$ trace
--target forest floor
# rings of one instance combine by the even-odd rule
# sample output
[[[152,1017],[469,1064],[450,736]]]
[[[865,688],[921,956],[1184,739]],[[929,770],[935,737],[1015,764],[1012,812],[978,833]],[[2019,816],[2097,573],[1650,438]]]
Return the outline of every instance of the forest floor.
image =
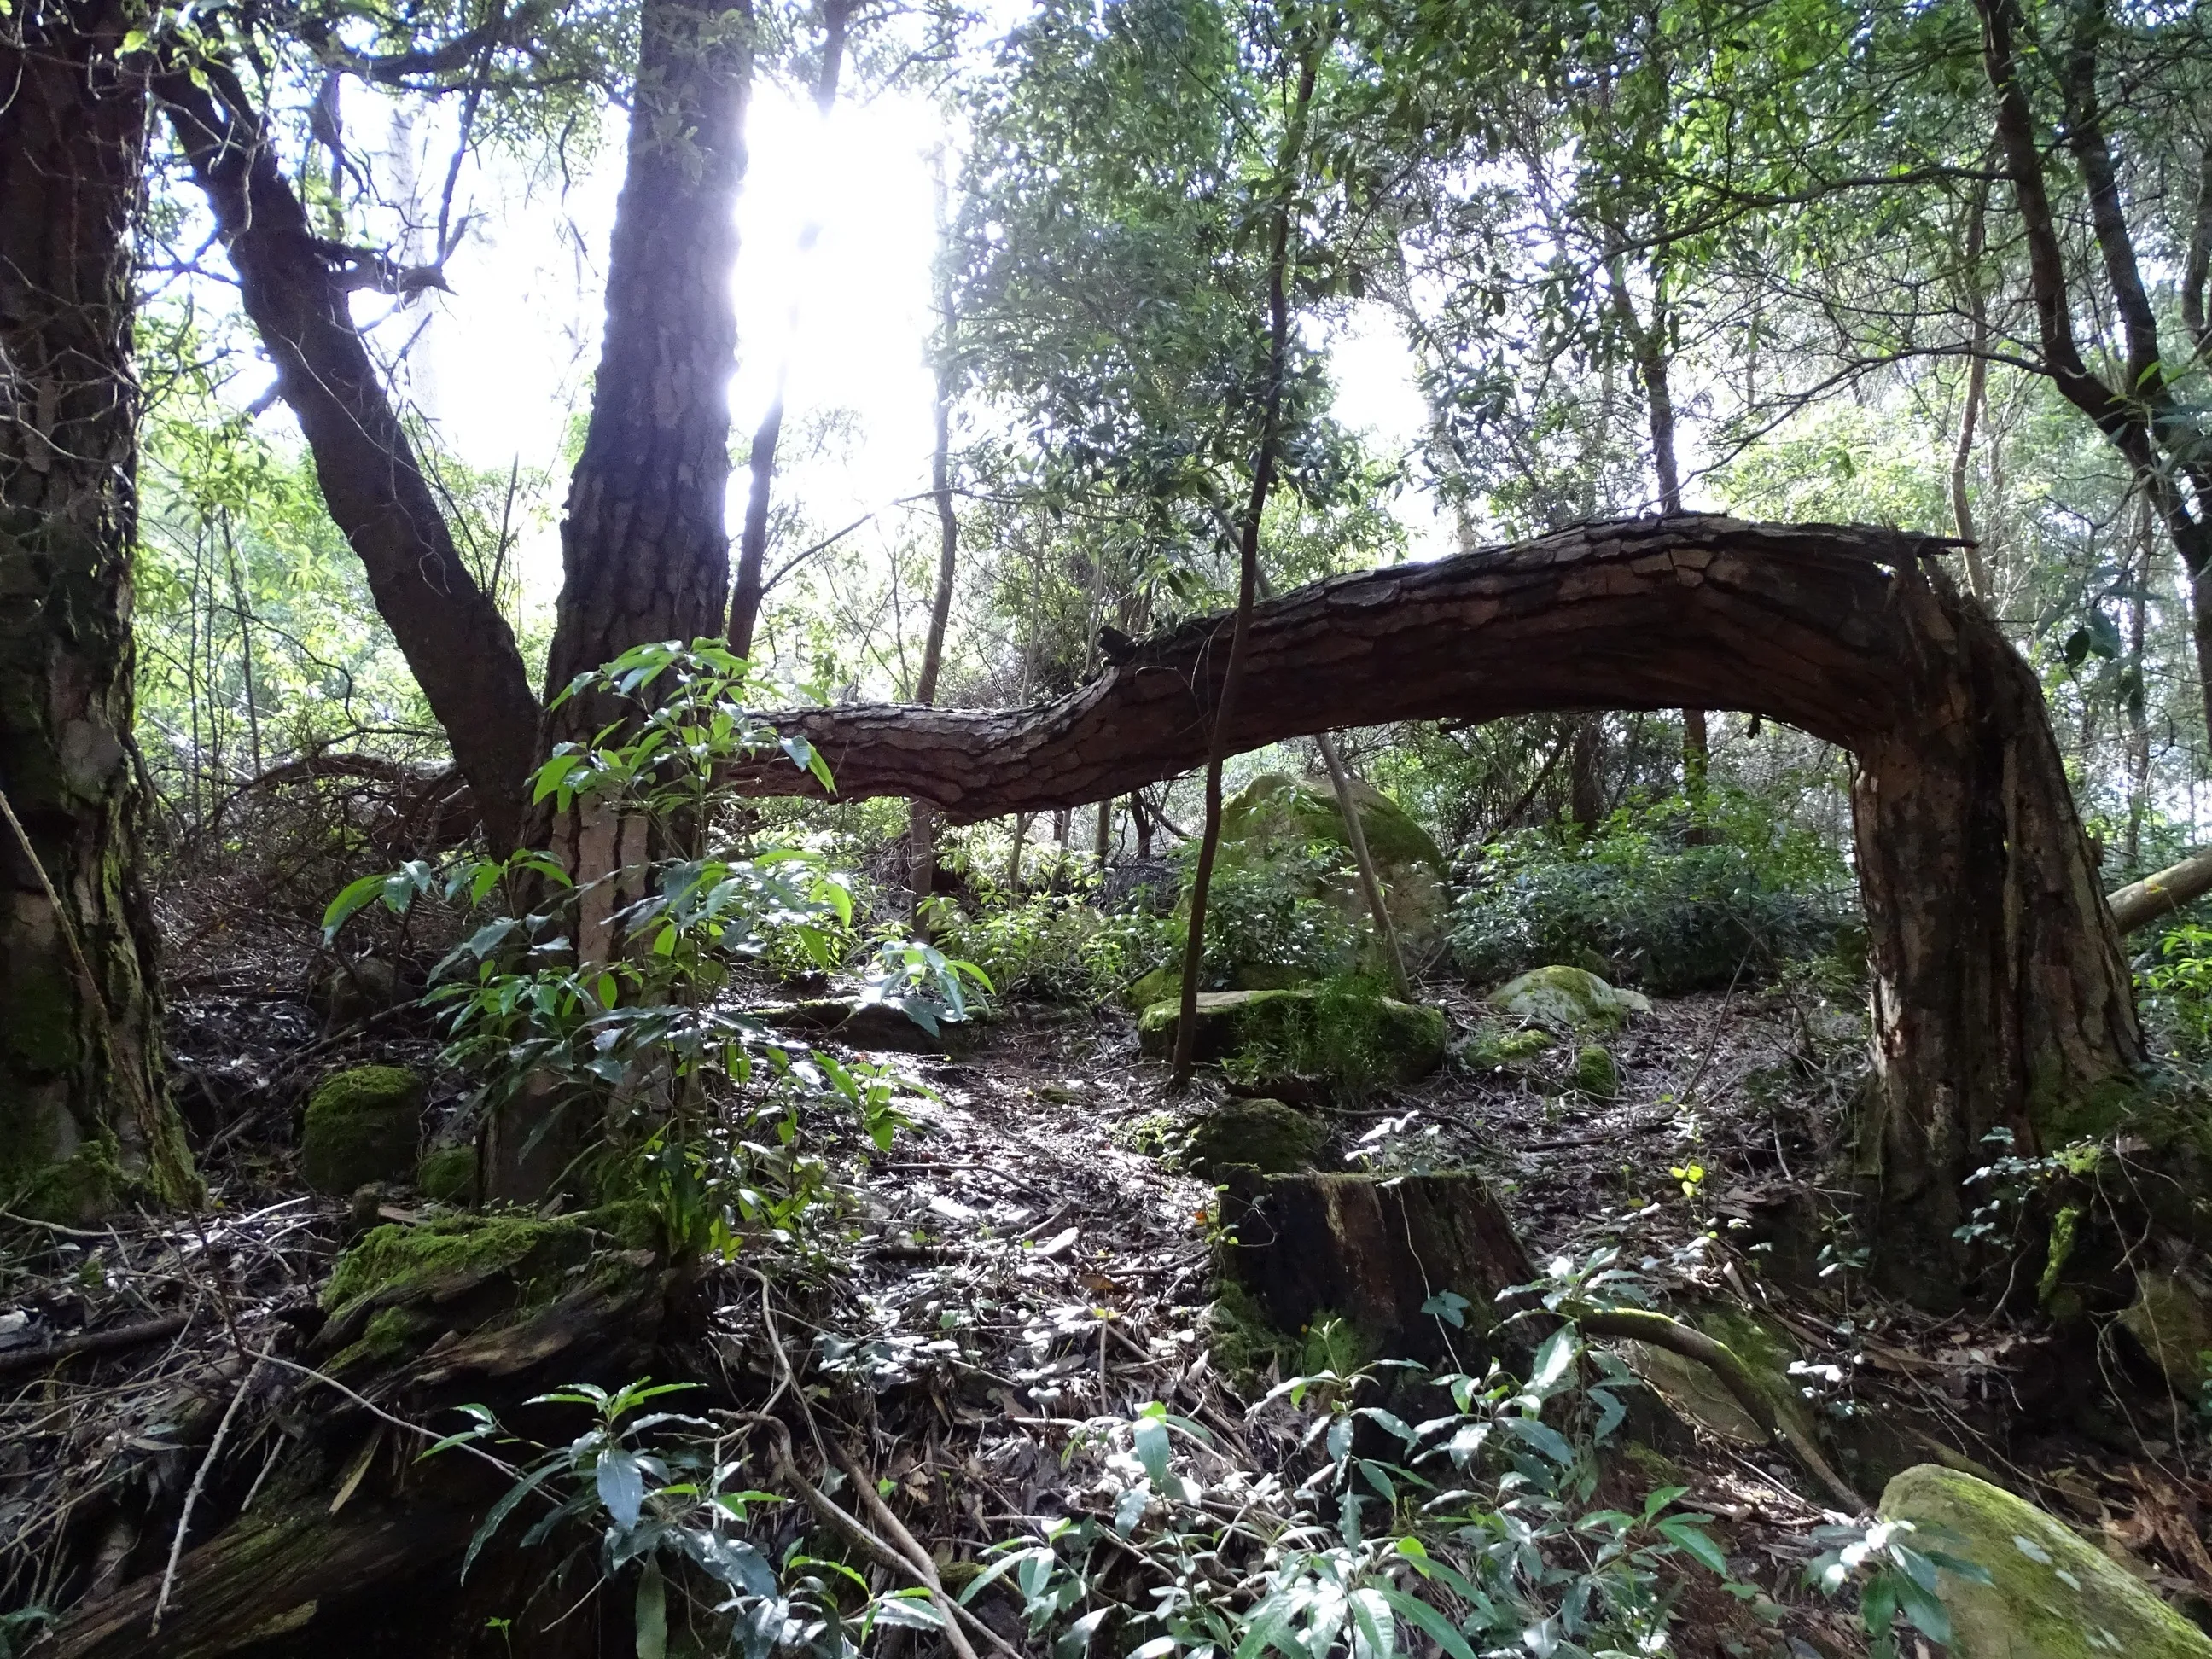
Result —
[[[1536,1261],[1617,1248],[1675,1308],[1750,1306],[1785,1334],[1849,1475],[1871,1499],[1889,1471],[1933,1457],[1989,1472],[2099,1537],[2185,1604],[2212,1605],[2203,1519],[2212,1505],[2203,1433],[2178,1412],[2124,1421],[2059,1370],[2035,1321],[1932,1320],[1881,1300],[1853,1272],[1856,1244],[1816,1183],[1844,1165],[1840,1129],[1857,1076],[1858,1018],[1809,990],[1758,990],[1665,1000],[1611,1041],[1623,1085],[1605,1101],[1561,1086],[1571,1053],[1486,1071],[1456,1059],[1425,1082],[1334,1113],[1328,1161],[1382,1170],[1481,1170]],[[1224,1455],[1262,1468],[1282,1462],[1300,1426],[1286,1404],[1248,1410],[1272,1377],[1231,1379],[1214,1362],[1214,1189],[1153,1154],[1163,1123],[1218,1092],[1170,1103],[1164,1067],[1138,1054],[1133,1020],[1117,1010],[1016,1007],[974,1033],[953,1056],[882,1055],[927,1088],[890,1152],[857,1159],[854,1232],[813,1346],[874,1401],[858,1432],[912,1531],[945,1559],[964,1559],[1051,1516],[1095,1512],[1109,1501],[1085,1425],[1156,1400],[1212,1428]],[[329,1037],[301,996],[296,940],[263,936],[196,951],[170,992],[181,1091],[213,1192],[207,1212],[88,1229],[6,1224],[0,1239],[0,1611],[159,1571],[175,1539],[127,1494],[198,1489],[216,1438],[234,1491],[279,1449],[276,1412],[223,1437],[216,1426],[244,1391],[244,1358],[309,1308],[350,1227],[347,1205],[306,1192],[291,1152],[300,1098],[325,1068],[372,1059],[428,1065],[435,1042],[406,1015]],[[1674,1419],[1648,1467],[1617,1470],[1622,1498],[1663,1477],[1711,1521],[1735,1576],[1766,1592],[1757,1610],[1702,1577],[1688,1591],[1674,1640],[1685,1654],[1853,1655],[1866,1650],[1853,1609],[1804,1584],[1817,1528],[1838,1520],[1771,1446]],[[759,1301],[735,1275],[711,1322],[734,1357],[759,1336]],[[55,1363],[53,1344],[118,1331],[128,1345]],[[1471,990],[1431,985],[1463,1034],[1480,1015]],[[2108,1345],[2115,1399],[2151,1399]],[[393,1193],[380,1218],[414,1222],[423,1205]],[[209,1512],[189,1528],[195,1541],[227,1516]]]

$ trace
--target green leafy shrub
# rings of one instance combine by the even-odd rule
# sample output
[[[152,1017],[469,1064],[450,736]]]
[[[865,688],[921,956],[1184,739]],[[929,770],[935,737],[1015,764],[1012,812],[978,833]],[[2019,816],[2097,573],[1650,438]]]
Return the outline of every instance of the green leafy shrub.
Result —
[[[1453,948],[1461,969],[1476,981],[1495,981],[1548,963],[1603,964],[1607,978],[1638,981],[1662,995],[1726,986],[1737,977],[1769,978],[1788,963],[1835,951],[1850,941],[1856,920],[1856,893],[1841,859],[1814,834],[1781,824],[1753,796],[1716,787],[1697,804],[1679,798],[1621,810],[1587,837],[1549,829],[1522,832],[1484,848],[1469,862],[1454,921]]]
[[[2138,979],[2145,993],[2144,1012],[2148,1024],[2181,1054],[2194,1060],[2212,1058],[2212,927],[2191,921],[2166,929],[2159,939],[2152,959],[2138,969]]]
[[[605,962],[579,958],[582,896],[567,870],[544,853],[524,850],[502,860],[417,860],[349,884],[325,915],[326,938],[373,904],[402,914],[421,899],[440,900],[478,924],[440,965],[426,1002],[441,1012],[447,1064],[474,1077],[478,1111],[532,1110],[540,1136],[560,1111],[590,1111],[605,1127],[596,1158],[612,1182],[641,1182],[681,1244],[728,1252],[744,1229],[791,1238],[799,1218],[821,1205],[827,1177],[801,1133],[803,1108],[828,1108],[885,1146],[897,1125],[891,1078],[879,1067],[840,1062],[777,1035],[730,994],[737,977],[776,951],[794,952],[820,971],[854,970],[864,999],[900,1008],[925,1028],[965,1018],[975,969],[926,945],[886,934],[856,963],[854,900],[845,878],[820,851],[744,824],[724,781],[731,764],[781,749],[794,767],[830,785],[829,768],[804,738],[783,738],[750,710],[773,693],[717,641],[644,645],[574,681],[554,702],[591,692],[629,705],[631,713],[584,744],[562,744],[535,775],[533,799],[568,812],[583,801],[651,826],[660,854],[601,878],[619,894]],[[526,1089],[544,1093],[544,1106],[522,1104]]]
[[[1219,866],[1209,885],[1201,989],[1269,988],[1347,973],[1356,965],[1361,939],[1336,902],[1324,895],[1349,858],[1342,846],[1317,842],[1299,853],[1282,854],[1264,864]],[[1177,921],[1187,924],[1188,902],[1179,908]]]
[[[1000,996],[1047,1002],[1077,1003],[1107,1000],[1150,970],[1170,962],[1174,951],[1170,929],[1163,919],[1141,911],[1103,913],[1084,895],[1036,893],[1010,903],[985,907],[973,916],[947,898],[926,901],[927,921],[939,944],[951,956],[975,964]]]

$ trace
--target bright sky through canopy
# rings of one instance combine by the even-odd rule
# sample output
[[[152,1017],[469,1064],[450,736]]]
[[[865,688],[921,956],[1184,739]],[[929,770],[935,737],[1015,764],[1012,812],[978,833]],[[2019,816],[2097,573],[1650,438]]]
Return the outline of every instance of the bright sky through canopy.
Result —
[[[893,505],[927,487],[933,380],[927,361],[934,239],[930,153],[944,132],[937,106],[911,93],[840,105],[825,131],[810,100],[763,86],[752,101],[738,273],[740,366],[732,391],[735,471],[729,522],[733,537],[743,512],[744,448],[770,394],[780,358],[791,352],[784,466],[776,480],[779,499],[797,489],[823,534],[872,511],[881,515],[864,535],[872,545],[923,504]],[[603,305],[604,252],[624,163],[617,125],[595,158],[563,191],[557,178],[529,185],[497,163],[475,175],[482,228],[452,264],[453,295],[431,296],[440,313],[410,355],[413,394],[460,457],[477,467],[559,467],[565,424],[586,398]],[[1416,443],[1423,416],[1409,355],[1390,319],[1371,308],[1340,332],[1331,349],[1342,419],[1374,434],[1378,453],[1396,457]],[[526,579],[534,597],[549,599],[559,582],[558,543],[548,529],[521,550]],[[835,410],[854,417],[851,441],[809,462],[800,441],[809,419]],[[1428,498],[1410,492],[1400,500],[1419,556],[1446,550]],[[803,261],[797,246],[810,210],[822,220],[820,242]],[[388,347],[404,338],[413,323],[403,315],[379,331]],[[787,329],[798,296],[796,342]]]

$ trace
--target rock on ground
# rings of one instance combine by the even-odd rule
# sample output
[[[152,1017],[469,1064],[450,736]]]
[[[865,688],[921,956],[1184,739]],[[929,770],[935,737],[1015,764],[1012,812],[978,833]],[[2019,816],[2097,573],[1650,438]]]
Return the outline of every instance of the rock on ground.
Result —
[[[1623,1024],[1631,1015],[1650,1012],[1650,1001],[1637,992],[1616,988],[1585,969],[1561,964],[1536,969],[1511,980],[1492,994],[1489,1001],[1502,1012],[1555,1028],[1575,1031],[1611,1030]]]
[[[1953,1622],[1952,1659],[2212,1659],[2212,1640],[2119,1565],[2041,1509],[1993,1485],[1939,1465],[1923,1463],[1893,1478],[1879,1505],[1883,1519],[1910,1521],[1924,1532],[1944,1528],[1951,1536],[1914,1540],[1980,1566],[1992,1580],[1984,1585],[1947,1570],[1939,1572],[1936,1591]]]
[[[390,1066],[364,1066],[333,1073],[316,1087],[307,1105],[301,1141],[301,1172],[310,1186],[322,1193],[345,1194],[370,1182],[407,1179],[415,1172],[417,1144],[426,1095],[424,1081],[410,1069]]]

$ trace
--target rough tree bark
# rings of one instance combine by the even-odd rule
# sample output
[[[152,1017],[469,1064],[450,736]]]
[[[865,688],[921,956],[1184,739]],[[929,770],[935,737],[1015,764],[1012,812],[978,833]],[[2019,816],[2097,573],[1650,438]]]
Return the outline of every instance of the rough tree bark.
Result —
[[[510,626],[459,555],[450,527],[350,313],[350,293],[365,286],[392,289],[407,276],[375,255],[335,246],[315,234],[304,204],[284,176],[252,98],[222,63],[163,72],[154,83],[182,152],[210,205],[239,279],[241,303],[277,370],[277,389],[302,428],[330,514],[362,561],[374,601],[450,741],[495,848],[511,849],[522,830],[525,786],[538,740],[539,707]]]
[[[1958,1285],[1960,1182],[1983,1161],[1982,1135],[2003,1125],[2027,1148],[2080,1132],[2142,1056],[2130,982],[2034,678],[1982,610],[1928,562],[1946,544],[1897,532],[1827,526],[1761,526],[1687,514],[1580,527],[1527,544],[1326,581],[1257,606],[1247,641],[1245,694],[1221,723],[1231,752],[1342,726],[1613,708],[1732,709],[1786,721],[1852,750],[1858,864],[1871,943],[1878,1100],[1864,1139],[1883,1204],[1877,1259],[1889,1282],[1937,1302]],[[1109,672],[1066,698],[1026,710],[994,713],[861,706],[787,717],[822,747],[847,798],[894,793],[928,799],[957,821],[1098,799],[1187,770],[1207,755],[1231,619],[1216,615],[1122,650]],[[755,781],[765,792],[789,786],[764,766]]]
[[[639,643],[721,634],[730,572],[724,501],[729,476],[727,385],[735,363],[736,319],[729,281],[738,247],[733,208],[744,171],[742,120],[750,79],[753,19],[749,0],[726,4],[648,0],[644,10],[626,171],[610,249],[605,326],[586,443],[573,475],[562,528],[564,578],[546,678],[550,694]],[[570,870],[589,878],[635,860],[643,849],[617,847],[617,825],[579,814],[549,826],[547,839]],[[618,714],[603,700],[576,698],[546,714],[543,746],[586,737]]]
[[[132,713],[131,580],[138,392],[131,366],[133,302],[131,228],[143,159],[147,105],[143,66],[120,56],[134,11],[118,0],[28,0],[7,20],[0,53],[0,1203],[58,1216],[91,1216],[124,1201],[127,1179],[142,1181],[164,1202],[193,1198],[198,1184],[164,1086],[149,909],[137,888],[138,798],[130,753]]]

